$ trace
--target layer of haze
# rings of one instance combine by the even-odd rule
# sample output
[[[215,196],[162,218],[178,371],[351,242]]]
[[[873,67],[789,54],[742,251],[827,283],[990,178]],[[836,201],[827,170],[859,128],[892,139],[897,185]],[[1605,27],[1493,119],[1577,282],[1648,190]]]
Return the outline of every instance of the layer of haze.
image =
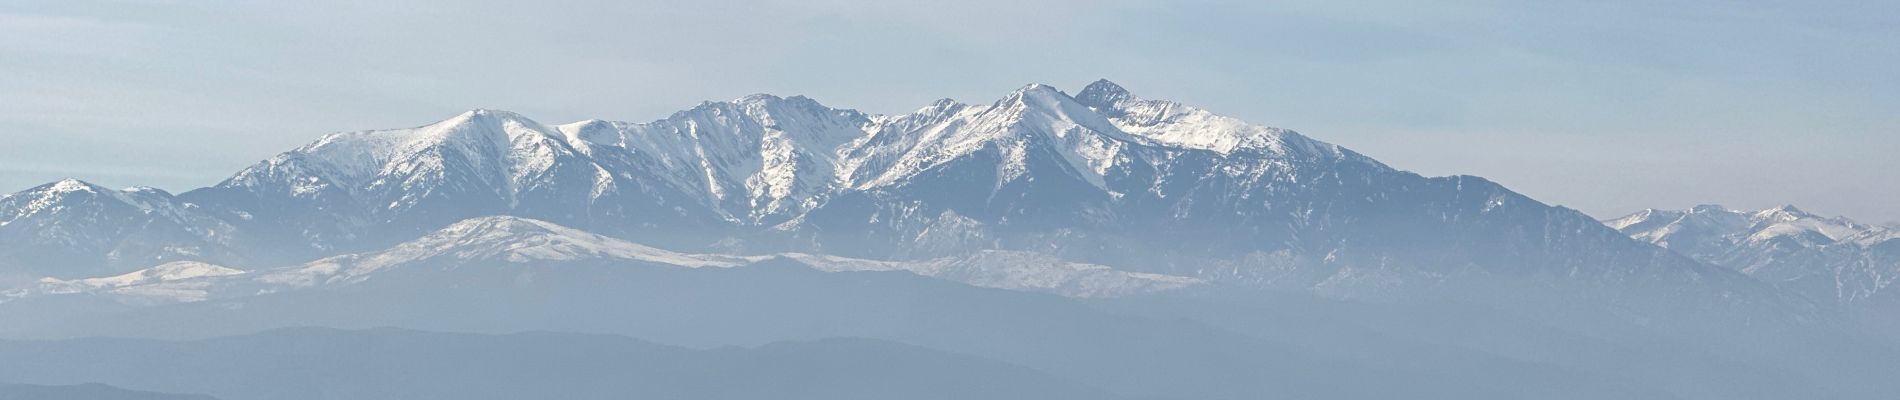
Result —
[[[808,0],[759,2],[403,1],[26,1],[0,2],[0,193],[71,176],[113,186],[146,185],[178,190],[210,185],[246,165],[333,131],[416,126],[478,106],[516,111],[550,124],[589,118],[647,121],[705,100],[734,98],[756,92],[807,95],[836,107],[900,114],[944,96],[982,104],[1028,82],[1049,83],[1073,92],[1094,78],[1111,78],[1145,97],[1173,99],[1265,124],[1291,128],[1427,175],[1467,174],[1488,177],[1541,200],[1608,217],[1643,208],[1682,208],[1705,202],[1752,209],[1790,202],[1812,211],[1875,222],[1900,221],[1900,73],[1900,5],[1878,2],[1507,2],[1428,6],[1366,2],[1189,2],[979,0],[902,5],[879,1]]]

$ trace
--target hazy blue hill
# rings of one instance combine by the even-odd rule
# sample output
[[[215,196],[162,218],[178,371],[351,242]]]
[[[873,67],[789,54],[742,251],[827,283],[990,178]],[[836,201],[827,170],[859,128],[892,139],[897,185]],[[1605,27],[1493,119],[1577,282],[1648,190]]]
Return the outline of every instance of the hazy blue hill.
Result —
[[[1140,397],[1215,399],[1273,393],[1305,398],[1377,399],[1411,395],[1432,398],[1674,398],[1668,393],[1619,377],[1380,334],[1351,322],[1364,314],[1343,314],[1334,320],[1288,320],[1277,336],[1222,328],[1191,319],[1186,308],[1141,317],[1103,309],[1101,305],[1058,296],[979,288],[901,273],[822,273],[785,260],[732,269],[684,269],[616,263],[462,264],[451,270],[418,266],[388,271],[363,283],[342,288],[111,312],[52,314],[31,321],[20,315],[0,315],[30,327],[59,327],[118,335],[206,336],[303,325],[354,327],[396,326],[439,331],[496,332],[535,330],[612,333],[692,347],[757,346],[785,340],[804,341],[838,337],[866,337],[971,355],[1028,367],[1118,394]],[[878,360],[877,354],[834,349],[830,361]],[[753,379],[805,379],[761,374]],[[74,333],[47,332],[40,336],[60,336]]]
[[[50,342],[3,342],[0,349],[7,361],[0,371],[7,380],[57,383],[76,380],[108,382],[129,387],[211,393],[227,399],[851,399],[1114,399],[1112,395],[1028,369],[990,360],[865,339],[830,339],[821,341],[776,343],[765,347],[698,350],[660,345],[616,336],[543,333],[500,335],[453,334],[387,329],[353,331],[305,328],[270,331],[251,335],[182,342],[122,339],[85,339]],[[69,390],[69,394],[113,393],[102,386]],[[106,397],[100,399],[165,399],[193,397]]]

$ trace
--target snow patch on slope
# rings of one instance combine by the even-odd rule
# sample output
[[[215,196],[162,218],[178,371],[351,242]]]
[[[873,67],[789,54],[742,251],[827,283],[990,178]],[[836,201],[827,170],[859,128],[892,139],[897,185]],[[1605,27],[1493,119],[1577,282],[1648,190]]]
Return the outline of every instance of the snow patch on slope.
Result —
[[[230,277],[245,274],[245,271],[206,263],[191,261],[177,261],[116,276],[67,280],[47,278],[41,280],[38,290],[46,294],[103,293],[129,298],[155,300],[159,302],[191,302],[202,301],[208,298],[214,281],[203,278]]]
[[[612,259],[656,263],[690,268],[713,267],[723,268],[743,265],[748,259],[736,257],[679,253],[632,243],[533,219],[503,216],[494,216],[462,221],[418,239],[378,252],[331,257],[288,270],[264,273],[259,280],[269,283],[303,286],[358,281],[384,269],[423,262],[459,264],[483,261],[502,261],[512,263]]]
[[[876,271],[901,271],[923,276],[960,282],[974,286],[1021,291],[1053,293],[1069,297],[1086,298],[1114,297],[1179,289],[1204,283],[1201,279],[1168,275],[1119,271],[1108,266],[1063,261],[1054,257],[1033,252],[988,250],[971,255],[948,257],[919,261],[881,261],[796,253],[783,256],[827,272]]]
[[[45,279],[36,295],[87,293],[109,295],[139,303],[191,302],[216,297],[238,297],[301,289],[348,285],[369,279],[380,272],[409,268],[434,268],[445,272],[490,261],[521,264],[575,261],[629,261],[683,268],[734,268],[777,258],[788,258],[825,272],[896,271],[983,287],[1048,293],[1083,298],[1122,296],[1179,289],[1204,283],[1199,279],[1158,274],[1123,272],[1105,266],[1063,261],[1050,256],[1026,252],[986,251],[967,256],[915,261],[885,261],[796,253],[744,256],[686,253],[663,250],[527,218],[496,216],[466,220],[410,242],[382,251],[332,257],[293,267],[249,272],[200,263],[172,263],[120,276],[65,281]]]

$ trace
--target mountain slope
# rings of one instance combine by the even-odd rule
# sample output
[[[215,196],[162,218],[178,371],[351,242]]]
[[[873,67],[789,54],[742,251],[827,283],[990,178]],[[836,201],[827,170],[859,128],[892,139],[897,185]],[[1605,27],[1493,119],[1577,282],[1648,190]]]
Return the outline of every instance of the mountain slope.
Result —
[[[725,219],[740,224],[772,224],[809,209],[814,198],[832,190],[837,159],[841,149],[865,135],[864,127],[872,123],[871,116],[855,111],[828,108],[811,99],[798,96],[787,98],[760,94],[725,102],[708,102],[657,121],[639,124],[593,121],[564,125],[559,128],[578,140],[579,145],[593,153],[625,151],[633,158],[663,168],[650,171],[693,189],[699,201],[711,206]]]
[[[1197,277],[1221,282],[1304,288],[1347,296],[1377,296],[1396,287],[1419,287],[1468,280],[1467,275],[1546,281],[1583,281],[1604,287],[1661,282],[1719,286],[1715,291],[1757,291],[1746,279],[1631,240],[1576,211],[1546,205],[1476,177],[1427,178],[1388,167],[1362,155],[1288,131],[1252,125],[1175,103],[1140,99],[1110,82],[1098,82],[1075,98],[1047,86],[1030,85],[988,106],[940,102],[910,115],[891,118],[845,160],[853,190],[842,191],[808,213],[760,236],[794,239],[791,248],[871,258],[931,256],[977,248],[1027,250],[1135,270]]]
[[[987,251],[960,256],[921,260],[883,261],[798,253],[746,256],[673,252],[541,221],[516,217],[499,216],[469,219],[388,249],[330,257],[295,266],[244,271],[205,263],[176,262],[115,276],[66,280],[43,278],[36,289],[14,297],[53,296],[79,294],[100,296],[131,304],[160,304],[243,298],[297,290],[348,290],[350,286],[394,273],[450,282],[489,272],[478,270],[524,268],[531,271],[559,269],[571,264],[622,264],[630,268],[655,266],[669,268],[737,268],[774,260],[788,260],[817,271],[834,273],[901,272],[984,287],[1058,294],[1073,297],[1110,297],[1170,291],[1204,284],[1201,280],[1186,277],[1120,271],[1104,266],[1071,262],[1027,252]]]
[[[1647,241],[1703,261],[1731,268],[1761,280],[1795,291],[1818,301],[1852,304],[1874,303],[1890,305],[1900,304],[1900,296],[1889,288],[1900,275],[1900,231],[1881,226],[1858,223],[1848,219],[1823,217],[1789,206],[1754,211],[1732,210],[1716,205],[1703,205],[1687,210],[1647,210],[1604,222],[1637,239]]]
[[[246,169],[216,186],[186,193],[183,197],[223,210],[244,220],[247,231],[283,245],[284,260],[304,259],[389,244],[469,217],[512,213],[564,220],[622,223],[629,229],[665,221],[698,221],[710,217],[673,204],[672,188],[632,176],[636,171],[614,171],[573,146],[563,132],[505,111],[477,110],[419,128],[334,134]]]
[[[237,237],[234,227],[198,205],[185,202],[164,191],[151,188],[109,189],[74,179],[68,179],[0,197],[0,261],[0,265],[46,275],[61,276],[83,276],[125,270],[127,266],[146,266],[170,260],[200,260],[243,261],[234,245]]]
[[[501,215],[530,218],[684,253],[754,255],[801,253],[890,261],[922,261],[997,251],[1038,253],[1059,260],[1222,283],[1307,290],[1335,296],[1374,298],[1463,285],[1512,288],[1557,285],[1580,291],[1650,290],[1683,294],[1670,304],[1780,301],[1739,275],[1633,240],[1573,210],[1545,205],[1481,178],[1463,176],[1428,178],[1395,169],[1347,149],[1282,129],[1259,126],[1174,102],[1144,99],[1102,80],[1073,96],[1047,85],[1028,85],[986,105],[940,101],[905,115],[873,115],[828,107],[803,97],[758,95],[699,106],[647,124],[589,121],[553,127],[504,111],[476,110],[422,127],[335,134],[246,168],[220,184],[177,197],[213,218],[186,220],[187,232],[226,230],[242,242],[243,264],[208,257],[199,261],[262,268],[383,249],[465,219]],[[61,223],[96,230],[120,229],[122,221],[73,219]],[[102,246],[63,246],[51,249],[99,258]],[[114,273],[137,267],[113,264]]]

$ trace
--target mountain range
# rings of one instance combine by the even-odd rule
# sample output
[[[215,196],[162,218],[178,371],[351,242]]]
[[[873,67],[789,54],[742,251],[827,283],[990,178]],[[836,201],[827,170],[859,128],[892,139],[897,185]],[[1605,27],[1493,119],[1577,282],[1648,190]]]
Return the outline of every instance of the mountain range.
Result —
[[[1256,398],[1267,392],[1298,398],[1874,398],[1900,350],[1891,330],[1861,324],[1892,313],[1897,231],[1792,209],[1649,211],[1607,221],[1532,199],[1481,177],[1424,177],[1289,130],[1257,125],[1176,102],[1141,98],[1105,79],[1072,93],[1031,84],[982,105],[940,100],[907,114],[881,115],[827,106],[809,98],[757,95],[698,105],[651,122],[583,121],[552,126],[506,111],[477,109],[419,127],[331,134],[244,168],[216,185],[175,194],[152,188],[111,189],[68,178],[0,198],[0,337],[52,339],[98,336],[186,339],[192,342],[0,343],[1,351],[69,369],[0,368],[0,380],[45,385],[99,382],[132,389],[245,398],[289,398],[252,387],[193,380],[190,370],[147,380],[144,369],[88,370],[94,344],[158,358],[202,360],[200,372],[257,353],[322,347],[372,363],[363,349],[424,338],[571,352],[548,341],[597,343],[707,368],[667,390],[725,395],[713,375],[736,371],[781,378],[795,370],[735,370],[728,362],[835,338],[856,338],[823,351],[909,355],[971,378],[1009,367],[1027,370],[999,397]],[[696,348],[763,347],[705,353],[598,337],[502,336],[281,329],[311,326],[352,329],[391,327],[489,335],[534,331],[601,333]],[[453,372],[464,379],[521,373],[519,366],[471,364]],[[313,398],[415,395],[358,387]],[[655,365],[585,359],[616,371],[642,371]],[[843,365],[839,374],[897,373]],[[576,385],[554,376],[535,387]],[[320,381],[269,375],[298,386]],[[930,349],[911,352],[877,340]]]
[[[592,121],[550,126],[504,111],[476,110],[421,127],[332,134],[244,169],[217,185],[175,195],[149,188],[112,190],[69,179],[0,198],[0,248],[8,270],[65,278],[119,274],[173,261],[197,261],[247,270],[301,264],[326,257],[384,249],[470,218],[505,215],[537,220],[660,248],[684,252],[756,255],[792,252],[880,260],[924,260],[992,250],[1032,252],[1067,261],[1230,284],[1291,288],[1355,297],[1459,281],[1461,276],[1585,282],[1621,287],[1633,282],[1692,282],[1710,292],[1756,292],[1747,278],[1629,238],[1574,210],[1546,205],[1478,177],[1422,177],[1288,130],[1259,126],[1174,102],[1143,99],[1104,79],[1072,96],[1047,85],[1029,85],[986,105],[943,100],[904,115],[876,115],[825,106],[809,98],[762,95],[706,103],[647,124]]]
[[[1823,217],[1789,206],[1758,210],[1733,210],[1717,205],[1702,205],[1686,210],[1647,210],[1604,222],[1636,238],[1673,250],[1701,261],[1730,268],[1818,301],[1854,306],[1893,306],[1900,303],[1900,296],[1889,288],[1900,275],[1900,231],[1890,227],[1859,223],[1843,217]]]

